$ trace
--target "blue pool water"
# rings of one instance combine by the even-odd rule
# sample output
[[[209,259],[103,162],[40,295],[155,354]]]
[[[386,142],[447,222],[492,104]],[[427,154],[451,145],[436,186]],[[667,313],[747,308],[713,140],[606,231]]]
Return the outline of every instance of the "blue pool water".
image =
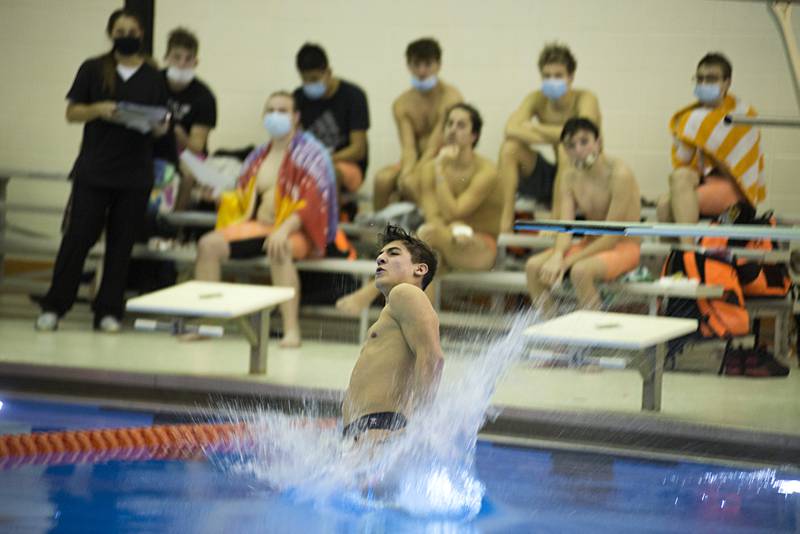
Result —
[[[323,504],[299,501],[294,495],[275,491],[260,479],[228,469],[226,461],[154,461],[56,466],[30,466],[0,471],[0,532],[392,532],[467,533],[480,532],[728,532],[736,533],[797,532],[800,528],[800,473],[769,469],[741,469],[687,462],[650,461],[604,455],[504,446],[479,440],[476,452],[476,472],[486,489],[479,515],[471,520],[440,517],[416,517],[399,510],[333,502]],[[147,425],[160,422],[150,414],[5,399],[0,412],[0,434],[10,432]]]

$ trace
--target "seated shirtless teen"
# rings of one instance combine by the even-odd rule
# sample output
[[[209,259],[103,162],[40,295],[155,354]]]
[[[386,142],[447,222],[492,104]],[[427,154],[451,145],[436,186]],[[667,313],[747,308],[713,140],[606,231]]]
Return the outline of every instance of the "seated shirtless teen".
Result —
[[[426,223],[418,229],[418,236],[431,246],[440,256],[440,274],[444,269],[474,271],[489,270],[495,263],[497,248],[497,237],[500,230],[503,204],[503,193],[494,163],[475,152],[474,148],[479,139],[483,120],[475,107],[463,103],[452,106],[446,116],[444,131],[444,144],[435,161],[426,164],[421,171],[422,181],[422,205]]]
[[[441,66],[442,51],[438,43],[432,38],[422,38],[410,43],[406,50],[407,66],[411,74],[411,87],[399,95],[393,104],[392,111],[399,135],[401,147],[401,163],[382,168],[375,176],[374,197],[374,211],[382,210],[393,201],[406,200],[419,203],[419,169],[427,162],[432,161],[441,145],[443,119],[447,109],[462,99],[461,93],[453,86],[438,77]]]
[[[216,229],[199,239],[195,275],[197,280],[218,281],[221,275],[221,262],[230,258],[246,258],[267,255],[273,284],[295,288],[295,298],[279,306],[283,321],[282,347],[298,347],[301,341],[298,314],[300,295],[299,277],[294,261],[325,255],[337,232],[338,211],[335,176],[330,156],[326,148],[310,134],[299,130],[299,116],[291,93],[280,91],[271,95],[266,102],[263,119],[270,141],[255,148],[246,159],[235,191],[224,193],[218,211]]]
[[[575,59],[568,47],[557,43],[552,43],[545,46],[539,57],[538,65],[542,81],[541,88],[528,94],[508,119],[505,131],[505,139],[501,147],[498,166],[506,197],[504,205],[503,232],[510,232],[514,217],[515,199],[517,195],[533,198],[546,205],[552,205],[552,211],[557,217],[559,197],[557,191],[563,175],[570,165],[559,139],[564,125],[568,119],[580,116],[589,119],[600,128],[600,112],[597,98],[590,90],[572,87],[577,64]],[[556,155],[555,166],[547,161],[533,146],[543,144],[551,145]]]
[[[418,229],[418,236],[438,254],[441,262],[440,269],[476,271],[491,269],[495,262],[497,247],[496,242],[500,227],[503,202],[503,193],[494,163],[473,151],[481,134],[482,120],[477,110],[468,104],[458,103],[449,109],[445,117],[443,145],[436,158],[423,166],[420,173],[421,178],[422,206],[426,222]],[[359,303],[362,308],[367,306],[380,294],[374,286],[366,285],[348,297],[351,301]]]
[[[591,221],[640,221],[640,190],[636,180],[628,166],[618,159],[607,156],[601,152],[601,141],[597,127],[590,119],[574,118],[566,122],[560,139],[573,166],[564,176],[564,186],[561,190],[561,219],[574,220],[578,211]],[[612,235],[588,237],[576,244],[571,243],[571,234],[561,232],[556,239],[555,247],[530,258],[526,265],[527,283],[533,305],[542,304],[544,316],[551,316],[554,310],[549,291],[568,275],[575,289],[579,305],[584,308],[599,307],[599,299],[595,284],[599,280],[611,280],[637,267],[640,256],[639,241],[635,238]]]

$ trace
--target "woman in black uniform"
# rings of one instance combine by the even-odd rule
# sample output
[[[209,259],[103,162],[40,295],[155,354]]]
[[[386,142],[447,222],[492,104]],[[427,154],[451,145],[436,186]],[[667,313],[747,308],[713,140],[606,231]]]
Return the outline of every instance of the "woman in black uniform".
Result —
[[[105,228],[106,242],[102,283],[93,303],[94,327],[106,332],[115,332],[120,329],[125,284],[136,227],[143,218],[154,177],[152,152],[154,136],[163,135],[167,129],[167,123],[157,125],[151,132],[144,134],[114,122],[118,103],[127,102],[151,106],[166,106],[167,96],[164,78],[155,67],[148,63],[141,52],[143,28],[137,15],[124,10],[116,10],[109,18],[106,31],[113,44],[112,50],[100,56],[86,60],[81,66],[67,96],[66,119],[70,122],[84,123],[81,148],[71,174],[73,180],[71,208],[55,265],[51,287],[41,303],[42,311],[35,324],[37,330],[56,330],[59,320],[72,306],[76,298],[85,259]]]

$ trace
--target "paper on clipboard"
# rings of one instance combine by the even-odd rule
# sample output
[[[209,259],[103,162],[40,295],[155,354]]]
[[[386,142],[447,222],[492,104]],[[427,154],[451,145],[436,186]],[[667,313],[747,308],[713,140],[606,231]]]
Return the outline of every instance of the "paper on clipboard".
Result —
[[[136,130],[144,134],[149,133],[153,127],[166,120],[169,111],[164,107],[142,105],[124,101],[118,103],[114,114],[111,120],[123,125],[128,128]]]
[[[189,150],[184,150],[180,156],[180,160],[184,163],[195,178],[202,183],[213,188],[216,194],[234,187],[237,176],[230,176],[222,173],[209,163],[200,158]]]

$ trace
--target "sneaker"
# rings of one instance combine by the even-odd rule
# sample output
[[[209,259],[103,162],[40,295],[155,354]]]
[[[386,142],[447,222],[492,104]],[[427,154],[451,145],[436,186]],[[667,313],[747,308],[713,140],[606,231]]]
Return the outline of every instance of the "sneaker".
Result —
[[[38,331],[55,331],[58,327],[58,323],[59,319],[57,314],[53,312],[42,312],[37,318],[35,322],[35,329]]]
[[[730,349],[725,356],[724,363],[724,375],[742,375],[744,371],[744,365],[745,361],[744,352],[742,349]]]
[[[96,329],[106,333],[118,333],[121,329],[121,324],[118,319],[110,315],[102,317],[102,318],[96,327]]]
[[[789,373],[789,368],[784,366],[775,359],[772,353],[763,348],[759,348],[749,352],[745,359],[744,375],[751,377],[786,377]]]

